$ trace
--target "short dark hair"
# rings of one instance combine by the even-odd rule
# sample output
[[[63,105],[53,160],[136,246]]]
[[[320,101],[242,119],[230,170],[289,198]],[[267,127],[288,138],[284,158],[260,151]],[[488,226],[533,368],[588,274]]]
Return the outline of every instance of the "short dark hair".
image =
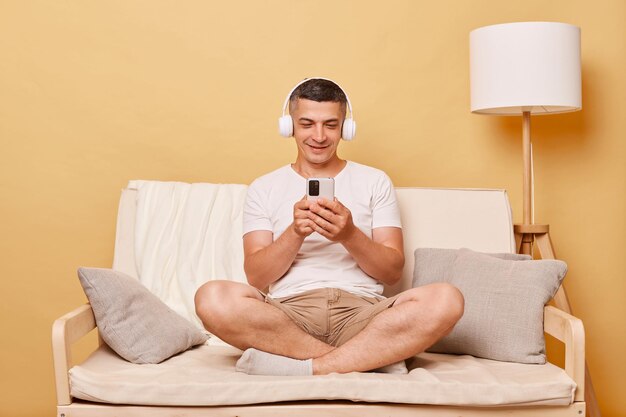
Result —
[[[289,109],[292,110],[298,99],[305,99],[320,102],[337,102],[341,103],[342,110],[346,112],[347,99],[345,94],[339,86],[330,80],[316,78],[312,78],[299,85],[292,93],[289,100]]]

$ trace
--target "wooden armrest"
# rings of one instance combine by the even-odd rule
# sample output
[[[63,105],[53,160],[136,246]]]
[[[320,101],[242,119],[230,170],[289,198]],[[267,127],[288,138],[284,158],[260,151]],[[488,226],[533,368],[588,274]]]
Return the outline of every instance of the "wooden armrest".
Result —
[[[58,405],[69,405],[71,401],[69,386],[68,372],[71,365],[71,345],[96,328],[96,324],[92,309],[90,305],[86,304],[66,314],[55,321],[52,328],[52,345],[57,398]]]
[[[577,385],[574,401],[584,401],[585,375],[585,336],[583,324],[581,320],[553,306],[546,306],[544,309],[544,331],[553,336],[565,344],[565,371],[575,382]]]

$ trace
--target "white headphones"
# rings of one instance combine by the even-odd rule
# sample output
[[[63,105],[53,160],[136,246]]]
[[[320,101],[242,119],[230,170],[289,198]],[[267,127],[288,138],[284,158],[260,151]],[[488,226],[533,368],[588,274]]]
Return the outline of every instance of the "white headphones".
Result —
[[[346,97],[349,116],[347,115],[343,122],[342,129],[342,138],[345,140],[351,140],[354,138],[356,131],[356,124],[353,118],[353,112],[350,100],[346,92],[335,82],[330,79],[319,77],[305,79],[292,88],[285,100],[283,107],[282,115],[279,119],[279,134],[284,137],[289,137],[293,136],[293,122],[292,117],[288,114],[286,114],[290,98],[295,89],[305,82],[315,79],[330,81],[339,87]]]

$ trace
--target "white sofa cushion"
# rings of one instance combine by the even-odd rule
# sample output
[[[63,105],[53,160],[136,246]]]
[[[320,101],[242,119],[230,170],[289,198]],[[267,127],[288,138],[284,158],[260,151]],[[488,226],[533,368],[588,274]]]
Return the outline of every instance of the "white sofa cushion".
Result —
[[[354,373],[307,377],[280,377],[252,376],[235,371],[235,363],[242,351],[228,346],[212,346],[205,344],[187,351],[157,365],[136,365],[123,360],[104,345],[83,363],[70,370],[71,396],[90,401],[120,404],[190,406],[215,405],[236,405],[299,400],[343,400],[416,404],[438,404],[471,406],[530,405],[567,405],[572,402],[575,385],[563,370],[551,364],[531,365],[494,361],[466,356],[424,353],[408,361],[409,374]]]

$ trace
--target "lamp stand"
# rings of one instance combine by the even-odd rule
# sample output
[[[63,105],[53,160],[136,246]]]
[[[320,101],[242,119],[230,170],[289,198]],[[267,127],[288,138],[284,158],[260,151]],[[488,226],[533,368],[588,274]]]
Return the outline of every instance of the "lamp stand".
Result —
[[[523,187],[523,224],[515,224],[514,227],[517,253],[533,255],[533,247],[535,243],[542,259],[556,259],[555,252],[549,234],[549,225],[540,225],[534,224],[532,181],[532,146],[530,132],[530,111],[523,111],[523,162],[524,166]],[[598,405],[587,364],[585,362],[585,387],[577,387],[584,390],[584,396],[587,407],[587,417],[602,417]],[[554,297],[554,303],[556,307],[572,315],[571,307],[564,287],[561,285]]]

